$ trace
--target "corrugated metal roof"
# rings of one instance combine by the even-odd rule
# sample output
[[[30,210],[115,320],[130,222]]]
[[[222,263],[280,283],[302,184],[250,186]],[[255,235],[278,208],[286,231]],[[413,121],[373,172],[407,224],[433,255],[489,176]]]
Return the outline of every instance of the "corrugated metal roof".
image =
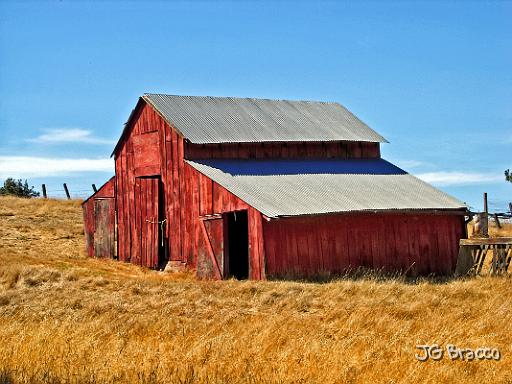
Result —
[[[383,159],[361,160],[240,160],[186,160],[186,162],[203,174],[207,176],[268,217],[291,216],[356,211],[402,210],[456,210],[467,209],[463,203],[400,169]]]
[[[163,117],[193,143],[260,142],[283,141],[350,141],[387,142],[384,138],[369,127],[340,104],[332,102],[299,101],[222,97],[183,96],[156,94],[145,94],[143,98],[157,109]]]

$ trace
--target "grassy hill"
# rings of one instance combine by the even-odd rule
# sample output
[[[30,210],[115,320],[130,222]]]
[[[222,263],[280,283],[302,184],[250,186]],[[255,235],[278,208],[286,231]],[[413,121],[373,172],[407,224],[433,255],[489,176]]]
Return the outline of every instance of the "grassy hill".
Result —
[[[343,279],[327,283],[228,281],[197,281],[189,274],[165,274],[122,263],[85,258],[81,208],[79,201],[26,200],[0,197],[0,383],[252,383],[269,382],[273,383],[460,382],[512,382],[512,279],[483,277],[467,280],[406,282],[401,279],[362,278],[357,280]],[[452,344],[463,348],[496,347],[501,351],[501,361],[451,361],[446,355],[439,361],[418,362],[416,344]]]

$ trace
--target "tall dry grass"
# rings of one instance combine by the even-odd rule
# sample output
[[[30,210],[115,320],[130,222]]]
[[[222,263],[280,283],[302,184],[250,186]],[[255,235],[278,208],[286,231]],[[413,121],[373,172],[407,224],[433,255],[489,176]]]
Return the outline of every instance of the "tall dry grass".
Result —
[[[499,227],[492,217],[489,221],[488,231],[489,237],[512,237],[512,224],[508,223],[500,223]],[[471,221],[468,225],[468,235],[471,236],[473,235],[473,226]]]
[[[88,259],[84,255],[79,202],[70,202],[0,198],[0,383],[269,383],[474,382],[512,382],[512,350],[511,279],[486,277],[437,283],[429,280],[406,282],[399,278],[384,280],[369,276],[355,280],[343,279],[327,283],[279,282],[196,281],[188,274],[167,275],[120,263]],[[415,359],[416,344],[435,343],[474,348],[485,346],[500,348],[501,361],[452,361],[447,358],[421,363]]]

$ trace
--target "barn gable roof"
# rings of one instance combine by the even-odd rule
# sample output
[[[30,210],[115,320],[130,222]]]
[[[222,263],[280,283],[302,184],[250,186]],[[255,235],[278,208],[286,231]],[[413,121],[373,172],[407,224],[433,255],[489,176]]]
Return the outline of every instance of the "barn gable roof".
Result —
[[[168,123],[173,125],[184,137],[194,143],[204,144],[212,143],[256,142],[305,141],[348,141],[387,142],[384,138],[373,130],[340,104],[333,102],[275,100],[247,98],[196,96],[182,96],[159,94],[146,94],[141,97],[156,109]]]
[[[422,210],[466,210],[466,205],[454,198],[409,174],[383,159],[362,159],[344,160],[340,159],[318,160],[237,160],[185,160],[188,164],[255,208],[268,217],[293,216],[345,212],[365,211]]]

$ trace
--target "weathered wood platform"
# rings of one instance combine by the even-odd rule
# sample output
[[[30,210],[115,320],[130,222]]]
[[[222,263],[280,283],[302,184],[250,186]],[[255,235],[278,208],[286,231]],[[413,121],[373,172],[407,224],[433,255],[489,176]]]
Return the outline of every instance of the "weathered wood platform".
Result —
[[[488,251],[492,251],[492,257],[489,272],[492,275],[507,273],[512,257],[512,237],[503,237],[499,238],[483,238],[461,239],[459,245],[459,251],[455,274],[456,276],[473,275],[479,275],[483,269]]]

